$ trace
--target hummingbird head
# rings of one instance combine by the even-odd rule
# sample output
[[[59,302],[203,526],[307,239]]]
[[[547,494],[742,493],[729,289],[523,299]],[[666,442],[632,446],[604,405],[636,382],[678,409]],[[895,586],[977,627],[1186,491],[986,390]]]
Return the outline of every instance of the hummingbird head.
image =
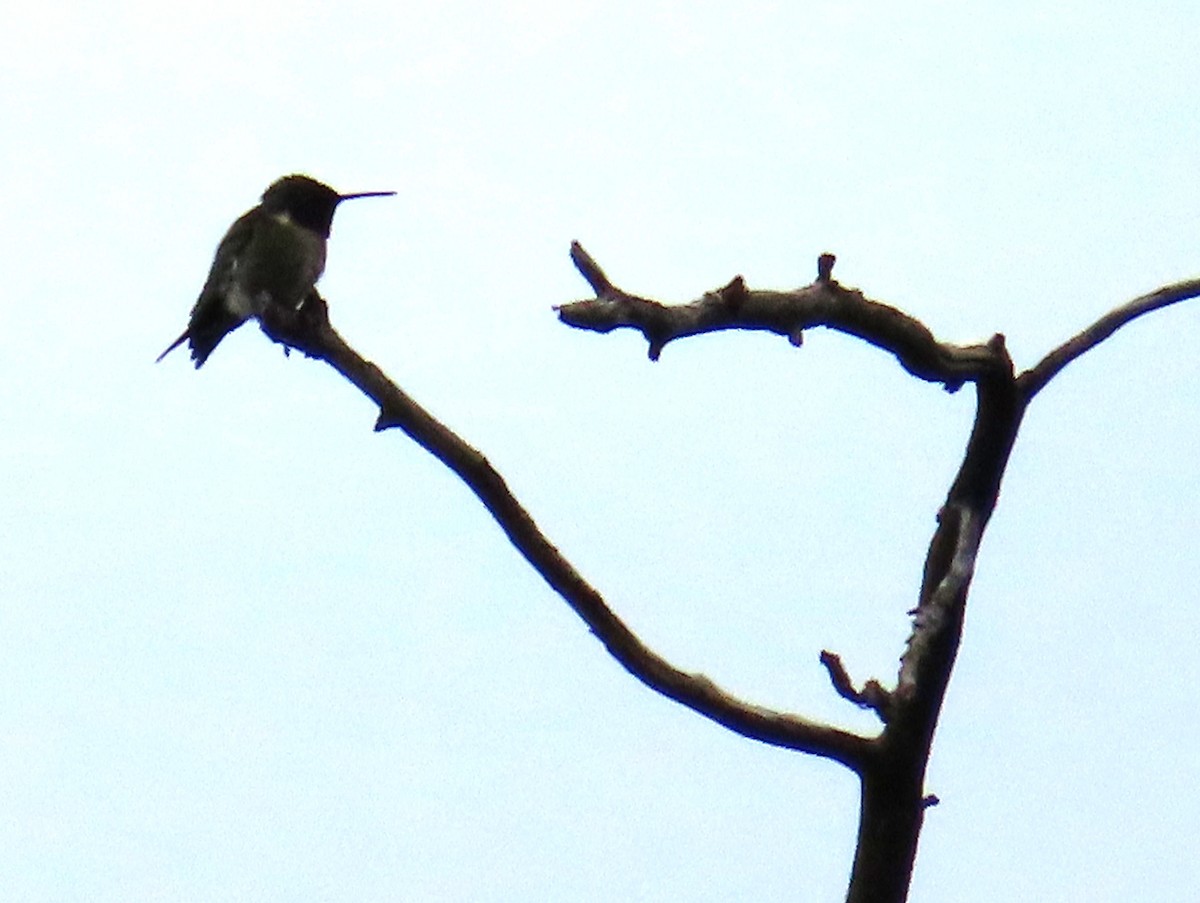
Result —
[[[284,177],[271,184],[262,195],[262,207],[266,212],[274,214],[287,214],[295,223],[328,238],[335,210],[340,201],[364,197],[390,196],[395,195],[394,191],[363,192],[350,194],[340,194],[330,187],[307,176],[297,174]]]

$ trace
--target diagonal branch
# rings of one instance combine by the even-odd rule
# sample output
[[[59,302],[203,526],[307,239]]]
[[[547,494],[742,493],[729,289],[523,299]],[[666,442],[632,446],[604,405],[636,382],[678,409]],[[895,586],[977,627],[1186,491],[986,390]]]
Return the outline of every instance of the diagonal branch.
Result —
[[[596,292],[596,298],[561,305],[557,309],[561,321],[573,327],[602,333],[626,327],[640,331],[648,342],[650,359],[657,360],[664,346],[673,339],[727,329],[770,331],[787,337],[793,345],[800,346],[805,328],[824,327],[850,334],[893,354],[909,373],[925,381],[942,383],[949,392],[1003,370],[992,343],[962,346],[939,342],[923,323],[895,308],[866,298],[860,291],[842,286],[832,278],[833,255],[823,254],[818,261],[818,278],[813,284],[790,291],[749,290],[741,276],[687,304],[669,305],[625,292],[613,284],[577,241],[571,247],[571,259]]]
[[[1028,401],[1067,365],[1108,338],[1118,329],[1144,314],[1200,296],[1200,278],[1171,284],[1139,297],[1107,313],[1096,322],[1049,353],[1035,366],[1018,376],[1017,385]]]
[[[548,539],[508,489],[502,477],[485,458],[403,392],[377,366],[361,358],[329,324],[325,302],[314,292],[298,312],[271,308],[259,320],[267,336],[325,361],[380,407],[376,431],[398,427],[457,474],[477,496],[514,545],[546,581],[572,607],[620,664],[647,686],[742,735],[772,745],[798,750],[838,761],[857,771],[861,767],[870,741],[852,733],[794,715],[773,711],[736,698],[702,675],[683,672],[649,649],[609,608],[600,593],[587,582]]]
[[[879,682],[873,679],[868,680],[861,690],[856,688],[839,655],[825,650],[820,654],[820,661],[827,671],[834,689],[844,698],[861,708],[873,710],[883,723],[889,721],[892,696]]]

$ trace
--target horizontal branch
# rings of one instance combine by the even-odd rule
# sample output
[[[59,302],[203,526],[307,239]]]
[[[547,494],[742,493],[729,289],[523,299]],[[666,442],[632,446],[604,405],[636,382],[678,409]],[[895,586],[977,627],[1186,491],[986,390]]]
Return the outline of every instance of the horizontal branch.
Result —
[[[648,342],[650,359],[657,360],[666,344],[679,338],[728,329],[767,331],[787,337],[793,345],[800,346],[805,328],[824,327],[852,335],[893,354],[908,373],[927,381],[943,384],[949,391],[1002,371],[1006,365],[1006,356],[997,352],[1002,336],[984,344],[962,346],[939,342],[923,323],[895,308],[866,298],[860,291],[842,286],[832,278],[833,255],[820,255],[817,280],[808,286],[790,291],[749,290],[740,276],[686,304],[668,305],[626,292],[616,287],[577,241],[571,245],[571,259],[596,293],[596,297],[562,305],[556,308],[561,321],[576,328],[604,333],[626,327],[640,331]]]
[[[598,591],[587,582],[545,536],[486,458],[414,401],[373,364],[360,357],[330,326],[324,302],[315,292],[297,312],[271,310],[261,318],[262,329],[271,338],[327,362],[381,408],[375,430],[399,428],[456,473],[477,496],[521,554],[582,619],[621,665],[647,686],[742,735],[772,745],[798,750],[838,761],[856,770],[861,767],[869,741],[855,734],[794,715],[774,711],[739,700],[702,675],[683,672],[649,649],[609,608]]]
[[[1134,299],[1106,314],[1090,326],[1052,351],[1036,365],[1020,375],[1016,381],[1027,402],[1067,365],[1102,342],[1124,325],[1147,313],[1200,296],[1200,278],[1171,284]]]

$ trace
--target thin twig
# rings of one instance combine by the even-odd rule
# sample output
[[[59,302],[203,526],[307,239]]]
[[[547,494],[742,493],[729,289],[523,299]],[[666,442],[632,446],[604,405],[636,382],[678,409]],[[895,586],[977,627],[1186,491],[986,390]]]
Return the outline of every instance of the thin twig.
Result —
[[[1171,284],[1139,297],[1107,313],[1093,324],[1049,353],[1036,365],[1020,375],[1017,380],[1017,385],[1027,402],[1067,365],[1108,338],[1118,329],[1144,314],[1200,296],[1200,278]]]
[[[837,654],[824,650],[820,653],[820,662],[826,668],[832,684],[839,695],[861,708],[873,710],[885,724],[888,720],[891,695],[875,680],[868,680],[861,691],[855,687],[841,659]]]

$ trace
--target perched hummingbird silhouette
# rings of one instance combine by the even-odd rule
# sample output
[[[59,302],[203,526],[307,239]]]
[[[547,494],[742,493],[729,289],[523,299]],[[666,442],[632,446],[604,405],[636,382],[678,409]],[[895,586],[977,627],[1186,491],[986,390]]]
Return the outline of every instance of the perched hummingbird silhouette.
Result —
[[[297,310],[324,271],[326,247],[336,207],[340,202],[357,198],[395,195],[394,190],[343,194],[305,175],[288,175],[271,184],[262,195],[260,204],[236,219],[219,244],[209,275],[193,308],[185,331],[157,358],[157,363],[187,339],[196,368],[201,367],[224,336],[271,304]]]

